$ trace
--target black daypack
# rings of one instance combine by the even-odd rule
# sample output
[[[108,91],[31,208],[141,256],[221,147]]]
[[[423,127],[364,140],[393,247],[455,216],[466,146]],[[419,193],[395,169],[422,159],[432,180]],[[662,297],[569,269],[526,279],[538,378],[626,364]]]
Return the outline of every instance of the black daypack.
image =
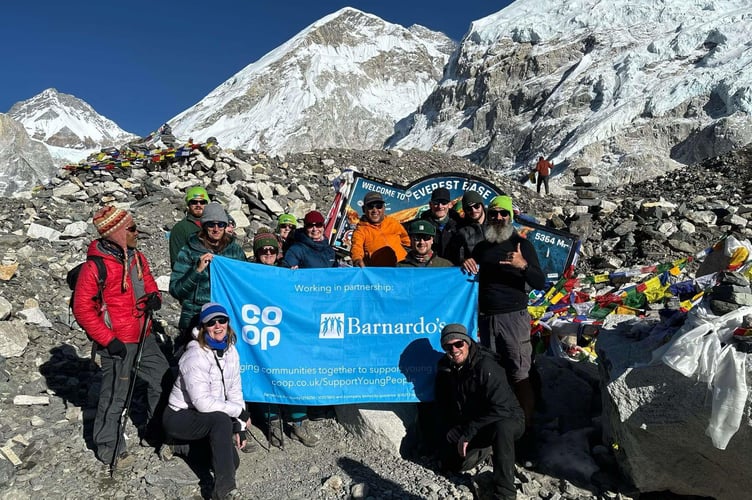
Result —
[[[90,298],[100,304],[103,302],[103,292],[107,275],[107,270],[102,257],[93,255],[87,257],[87,261],[90,260],[94,262],[97,268],[98,284],[98,290],[96,295]],[[80,273],[85,262],[83,262],[71,269],[66,276],[66,281],[72,293],[68,308],[72,308],[74,300],[76,284]]]

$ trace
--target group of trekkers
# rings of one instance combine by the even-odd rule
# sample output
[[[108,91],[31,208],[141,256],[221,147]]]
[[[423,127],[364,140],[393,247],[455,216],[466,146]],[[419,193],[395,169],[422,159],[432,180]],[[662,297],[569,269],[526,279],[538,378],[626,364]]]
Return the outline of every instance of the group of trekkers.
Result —
[[[142,444],[155,446],[163,459],[192,447],[205,446],[214,474],[213,498],[240,498],[234,475],[239,463],[238,450],[253,451],[248,430],[252,414],[262,413],[271,446],[281,447],[285,428],[290,438],[312,448],[320,441],[309,424],[309,415],[316,407],[250,404],[243,401],[238,354],[226,304],[212,303],[209,273],[212,259],[217,255],[242,261],[249,260],[234,233],[234,222],[221,204],[211,200],[206,189],[198,185],[186,191],[186,216],[172,228],[169,240],[171,271],[169,292],[182,306],[173,356],[164,354],[150,333],[151,314],[161,306],[161,297],[145,256],[136,249],[138,229],[131,213],[109,205],[98,210],[92,219],[100,237],[91,243],[74,292],[73,311],[77,320],[94,342],[101,360],[103,378],[93,431],[96,458],[113,468],[127,454],[121,421],[136,377],[147,383],[147,423],[139,428]],[[386,202],[378,192],[367,192],[362,201],[363,214],[352,235],[351,266],[443,267],[460,266],[466,273],[479,275],[479,343],[470,336],[464,324],[448,324],[442,329],[440,343],[446,354],[439,363],[436,378],[436,394],[432,443],[444,472],[468,470],[491,455],[494,472],[495,498],[514,498],[515,445],[524,452],[532,451],[531,429],[535,398],[531,376],[532,353],[527,289],[543,289],[545,279],[532,244],[515,232],[513,200],[507,195],[495,196],[487,205],[476,191],[466,191],[461,198],[462,216],[453,208],[449,191],[439,187],[432,192],[428,210],[417,219],[404,225],[386,213]],[[309,211],[300,223],[293,214],[280,214],[275,231],[264,226],[254,234],[252,263],[297,269],[342,266],[325,235],[325,218],[319,211]],[[177,367],[171,371],[168,357],[173,358]],[[106,276],[101,276],[100,262],[106,267]],[[138,356],[137,373],[132,368]]]

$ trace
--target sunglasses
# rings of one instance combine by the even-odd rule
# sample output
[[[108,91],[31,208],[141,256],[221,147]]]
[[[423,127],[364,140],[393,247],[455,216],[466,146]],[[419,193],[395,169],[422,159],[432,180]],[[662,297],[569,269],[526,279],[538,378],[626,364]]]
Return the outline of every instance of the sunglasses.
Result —
[[[137,227],[138,226],[134,225],[127,228],[126,227],[126,231],[133,233],[137,232]]]
[[[213,222],[208,222],[204,223],[204,226],[210,228],[218,227],[219,228],[226,228],[228,223],[224,222],[212,221]]]
[[[474,203],[466,206],[468,210],[476,210],[481,208],[483,204],[479,203]]]
[[[510,212],[506,210],[490,210],[489,213],[490,218],[497,218],[500,216],[504,218],[508,217],[510,216]]]
[[[216,325],[218,323],[222,325],[224,325],[228,323],[229,319],[228,317],[217,317],[211,319],[205,323],[203,324],[208,327],[212,327]]]
[[[459,340],[452,343],[448,343],[441,346],[447,352],[451,351],[453,349],[460,349],[465,345],[465,341]]]
[[[313,227],[318,228],[322,228],[324,227],[324,223],[320,222],[315,222],[313,223],[306,223],[305,226],[307,228],[311,228]]]
[[[294,229],[295,227],[294,225],[290,224],[281,224],[277,227],[279,227],[279,229]]]
[[[411,238],[417,241],[427,241],[433,238],[431,235],[423,234],[415,234],[411,235]]]
[[[189,205],[193,206],[198,205],[206,205],[208,202],[205,200],[190,200],[189,203]]]
[[[434,206],[444,206],[449,204],[449,201],[447,200],[432,200],[434,201],[430,201],[430,204]]]
[[[258,253],[260,254],[258,255],[275,255],[278,253],[278,249],[273,247],[265,247],[260,249],[259,249]]]
[[[379,209],[379,210],[384,208],[384,202],[371,202],[366,205],[366,209],[370,210],[376,208],[374,209]]]

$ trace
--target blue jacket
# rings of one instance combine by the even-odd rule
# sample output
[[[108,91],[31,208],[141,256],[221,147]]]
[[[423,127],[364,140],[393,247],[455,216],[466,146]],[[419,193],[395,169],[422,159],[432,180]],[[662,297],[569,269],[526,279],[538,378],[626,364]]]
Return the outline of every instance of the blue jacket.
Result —
[[[294,234],[295,241],[285,252],[284,257],[280,262],[281,265],[288,268],[296,266],[300,268],[319,268],[334,267],[336,263],[334,250],[330,247],[327,240],[318,241],[314,241],[306,235],[304,229],[298,229]]]

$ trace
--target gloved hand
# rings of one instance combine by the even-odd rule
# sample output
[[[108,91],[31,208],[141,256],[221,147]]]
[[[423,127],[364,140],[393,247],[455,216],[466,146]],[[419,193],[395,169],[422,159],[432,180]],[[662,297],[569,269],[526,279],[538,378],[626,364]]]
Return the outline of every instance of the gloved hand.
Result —
[[[125,358],[127,354],[127,349],[124,343],[115,337],[106,347],[107,351],[111,356],[116,357]]]
[[[147,311],[158,311],[161,307],[161,300],[158,293],[152,292],[145,296],[144,303],[144,309]]]

